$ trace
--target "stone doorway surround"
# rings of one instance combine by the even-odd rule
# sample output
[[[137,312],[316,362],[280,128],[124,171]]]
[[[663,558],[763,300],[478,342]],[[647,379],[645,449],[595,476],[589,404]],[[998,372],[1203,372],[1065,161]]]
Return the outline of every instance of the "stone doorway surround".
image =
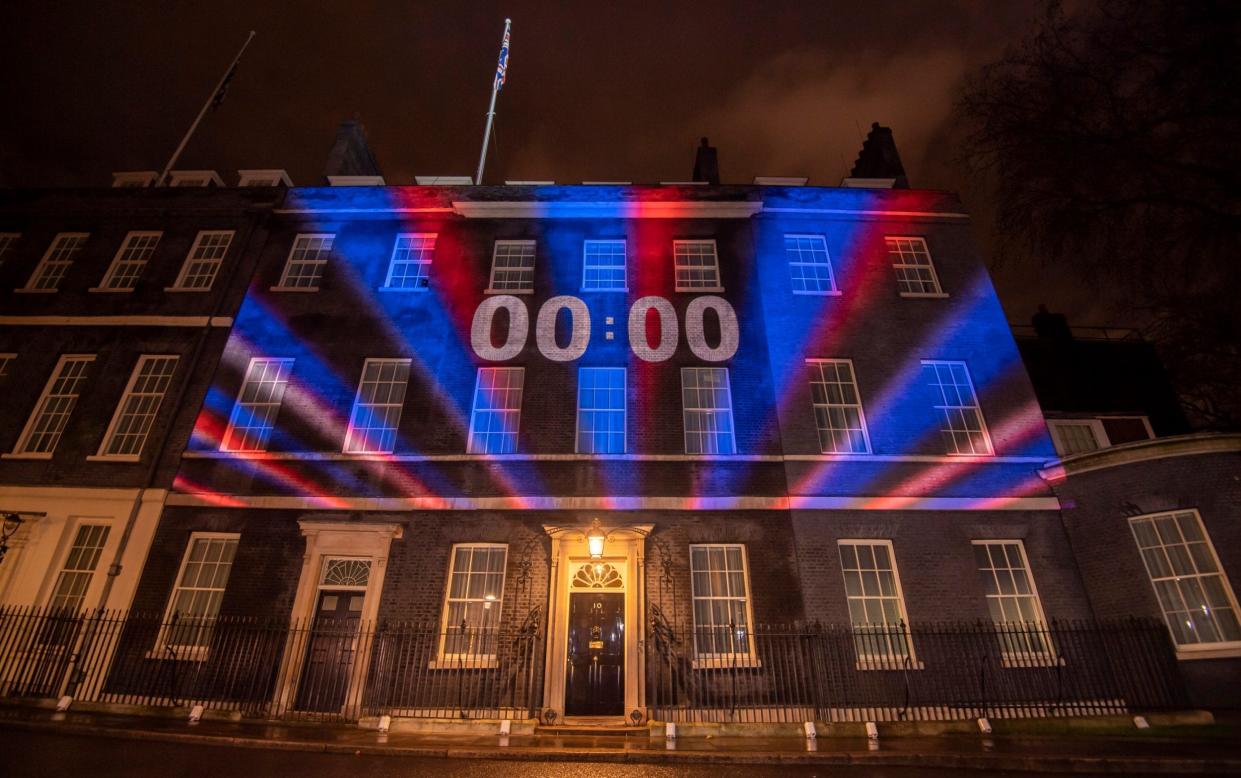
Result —
[[[601,562],[611,565],[622,575],[621,588],[611,590],[625,593],[624,695],[625,724],[640,724],[646,721],[645,680],[645,541],[654,524],[635,524],[620,526],[601,526],[607,537]],[[550,578],[547,629],[548,638],[545,664],[542,720],[544,724],[564,723],[568,635],[569,595],[573,588],[573,577],[583,565],[592,563],[585,537],[591,526],[584,525],[544,525],[544,531],[551,537]],[[597,721],[601,726],[619,723],[615,717]]]

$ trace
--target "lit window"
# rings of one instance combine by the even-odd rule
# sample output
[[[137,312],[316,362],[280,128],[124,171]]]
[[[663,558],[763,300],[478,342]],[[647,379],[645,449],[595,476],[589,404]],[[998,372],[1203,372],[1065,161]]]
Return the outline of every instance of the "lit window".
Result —
[[[221,450],[238,452],[266,450],[294,363],[292,358],[251,358],[240,392],[231,413],[229,425],[222,441]]]
[[[715,240],[674,240],[675,291],[723,291],[721,286]]]
[[[1218,558],[1196,510],[1186,510],[1130,518],[1130,525],[1167,625],[1178,648],[1213,647],[1241,642],[1241,627],[1238,623],[1238,608],[1236,598],[1228,580],[1221,570]]]
[[[836,288],[824,236],[818,235],[785,235],[784,240],[786,256],[788,260],[792,289],[795,293],[812,294],[826,294],[835,292]]]
[[[217,619],[239,542],[237,534],[197,533],[191,535],[169,604],[159,649],[195,649],[202,651],[209,647],[214,626]]]
[[[138,458],[169,386],[178,361],[177,356],[141,356],[135,368],[106,434],[98,456],[111,457]]]
[[[587,291],[627,291],[627,273],[626,240],[588,240],[584,242],[583,257],[583,275],[582,290]]]
[[[111,290],[128,290],[133,289],[145,266],[153,255],[162,235],[160,232],[129,232],[100,284],[101,288]]]
[[[735,454],[735,445],[729,376],[727,368],[682,368],[682,392],[685,450],[686,454]]]
[[[77,529],[73,542],[55,582],[49,602],[49,608],[55,611],[75,613],[81,610],[110,532],[108,525],[94,524],[81,524]]]
[[[943,294],[925,240],[920,237],[884,237],[888,253],[896,272],[900,296],[937,296]]]
[[[745,548],[742,544],[692,544],[690,548],[691,582],[696,655],[705,658],[750,655],[753,649],[749,632],[750,616],[748,573]]]
[[[867,663],[876,662],[885,666],[900,665],[914,657],[908,632],[905,607],[890,541],[863,540],[838,541],[847,601],[858,659],[865,669]]]
[[[288,289],[316,290],[321,280],[324,268],[332,251],[335,237],[333,234],[300,234],[296,236],[277,288]]]
[[[185,261],[173,289],[178,290],[209,290],[212,286],[233,238],[233,231],[200,231],[197,236]]]
[[[1009,657],[1047,656],[1051,653],[1050,640],[1041,604],[1021,541],[973,541],[973,547],[976,566],[980,576],[992,622],[998,627],[1003,653]]]
[[[964,362],[952,361],[922,361],[924,379],[931,390],[934,407],[940,411],[944,425],[941,432],[947,453],[955,455],[988,455],[992,453],[991,444],[967,367]]]
[[[535,255],[535,240],[497,240],[494,245],[493,258],[489,291],[528,292],[533,291],[533,286]]]
[[[626,370],[622,368],[580,368],[579,373],[577,436],[577,453],[624,453],[626,449]]]
[[[0,266],[2,266],[5,260],[15,249],[17,243],[21,236],[19,233],[0,233]]]
[[[502,544],[457,544],[453,546],[445,597],[443,629],[441,637],[441,658],[464,659],[493,657],[496,653],[496,631],[500,624],[503,599],[507,553],[507,546]]]
[[[367,359],[364,365],[353,408],[343,450],[347,453],[391,453],[394,449],[407,386],[411,359]]]
[[[516,452],[524,381],[524,368],[513,367],[509,368],[479,368],[472,409],[468,448],[468,453],[489,454],[504,454]]]
[[[1058,454],[1063,457],[1092,451],[1109,446],[1106,435],[1099,421],[1087,419],[1088,420],[1048,420],[1048,426],[1052,434],[1053,442]]]
[[[84,247],[89,237],[88,233],[61,233],[56,236],[28,281],[25,289],[30,290],[57,290],[67,271]]]
[[[33,454],[50,456],[55,449],[73,411],[85,381],[88,368],[95,359],[95,355],[67,355],[60,358],[15,448],[14,454]]]
[[[870,449],[865,420],[851,360],[809,360],[812,401],[819,438],[820,448],[823,453],[869,453]]]
[[[391,289],[422,290],[429,286],[429,276],[437,234],[428,234],[409,233],[397,235],[384,288]]]

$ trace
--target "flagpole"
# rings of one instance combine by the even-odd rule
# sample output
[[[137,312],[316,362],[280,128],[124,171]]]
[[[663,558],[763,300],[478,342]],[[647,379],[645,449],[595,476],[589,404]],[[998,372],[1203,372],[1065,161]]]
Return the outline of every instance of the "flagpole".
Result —
[[[493,79],[493,88],[491,92],[483,142],[476,174],[474,181],[476,185],[481,186],[489,140],[494,120],[497,95],[500,87],[500,79],[498,74]],[[505,30],[502,40],[502,47],[508,41],[511,23],[511,19],[505,18]]]
[[[208,110],[217,97],[229,76],[233,72],[249,44],[255,35],[255,31],[251,30],[246,40],[202,107],[194,121],[180,142],[155,182],[155,186],[162,186],[169,173]]]

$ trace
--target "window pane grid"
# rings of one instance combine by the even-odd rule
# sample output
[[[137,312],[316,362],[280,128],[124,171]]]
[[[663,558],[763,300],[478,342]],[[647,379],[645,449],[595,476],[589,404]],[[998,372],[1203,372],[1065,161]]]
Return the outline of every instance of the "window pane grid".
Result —
[[[901,596],[891,546],[887,543],[839,543],[839,550],[851,623],[853,627],[855,646],[859,659],[901,661],[912,657],[912,649],[906,629],[905,609]]]
[[[429,274],[437,236],[433,234],[403,234],[397,236],[385,284],[385,288],[400,289],[426,289],[429,284]]]
[[[1021,543],[1013,541],[977,541],[973,544],[977,571],[978,569],[992,622],[1001,627],[1001,645],[1004,653],[1010,655],[1053,654],[1049,642],[1041,606]]]
[[[826,360],[810,362],[812,400],[821,451],[825,453],[869,453],[869,443],[859,394],[851,362],[847,360]]]
[[[325,265],[333,249],[335,235],[300,235],[296,237],[285,266],[279,285],[280,287],[313,289],[319,285]]]
[[[1099,449],[1099,443],[1094,431],[1094,425],[1090,423],[1057,422],[1051,425],[1061,456],[1066,456],[1093,451]]]
[[[176,287],[184,289],[210,289],[213,283],[233,238],[233,232],[200,232],[186,260]]]
[[[589,240],[584,242],[583,261],[583,291],[625,291],[627,287],[626,264],[626,242],[622,240]]]
[[[580,368],[579,373],[577,439],[577,453],[624,453],[626,448],[626,372],[624,368]]]
[[[735,454],[734,431],[728,370],[724,368],[682,368],[682,392],[685,450],[687,454]]]
[[[101,284],[103,289],[133,289],[145,266],[154,253],[162,234],[157,232],[131,232],[127,236]]]
[[[38,404],[22,440],[17,449],[18,453],[50,453],[54,451],[75,406],[86,377],[87,370],[94,356],[62,357],[56,368],[52,378]]]
[[[748,623],[748,577],[743,546],[739,544],[705,544],[690,546],[691,581],[696,653],[701,656],[749,655],[752,651]]]
[[[495,241],[490,286],[491,290],[520,291],[533,291],[533,273],[535,258],[535,243],[531,241]]]
[[[934,406],[941,414],[944,426],[940,429],[947,453],[961,455],[988,455],[992,453],[990,441],[966,365],[962,362],[948,362],[922,361],[924,380],[931,389]]]
[[[140,454],[173,375],[178,359],[174,356],[156,357],[142,356],[136,366],[128,388],[119,405],[101,454],[108,456],[136,456]]]
[[[941,290],[925,240],[919,237],[884,237],[888,254],[896,271],[899,292],[904,295],[940,294]]]
[[[445,599],[444,634],[442,654],[454,656],[493,656],[496,652],[496,630],[499,626],[503,599],[507,552],[507,547],[502,545],[459,545],[454,548]]]
[[[30,280],[27,288],[39,290],[54,290],[58,288],[68,269],[84,247],[89,236],[85,234],[62,234],[57,236]]]
[[[77,528],[74,540],[62,569],[58,576],[49,605],[51,609],[75,612],[81,609],[89,586],[99,562],[110,528],[105,525],[82,525]]]
[[[255,358],[251,360],[236,402],[231,413],[229,425],[220,448],[226,451],[262,451],[266,449],[282,400],[293,365],[294,359]]]
[[[516,453],[524,378],[524,368],[479,368],[472,410],[468,449],[468,453],[491,454]]]
[[[213,626],[217,617],[230,574],[238,544],[237,537],[193,537],[187,549],[180,576],[171,598],[168,619],[171,624],[163,640],[164,645],[182,648],[205,648],[209,646]]]
[[[1184,646],[1241,641],[1241,626],[1238,622],[1237,604],[1229,582],[1220,569],[1214,553],[1196,510],[1132,518],[1130,525],[1167,624],[1177,645]]]
[[[678,292],[698,289],[713,290],[720,288],[718,261],[715,241],[674,241],[675,288]]]
[[[406,359],[368,359],[365,364],[352,411],[344,449],[345,453],[389,453],[394,450],[408,379],[411,361]]]
[[[784,240],[793,291],[803,293],[824,293],[836,291],[825,240],[823,236],[811,235],[785,235]]]

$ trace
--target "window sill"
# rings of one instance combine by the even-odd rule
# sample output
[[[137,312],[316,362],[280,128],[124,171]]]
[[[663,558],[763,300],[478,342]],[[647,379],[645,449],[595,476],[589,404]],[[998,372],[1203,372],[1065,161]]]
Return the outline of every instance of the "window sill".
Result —
[[[97,287],[90,287],[87,291],[91,293],[116,294],[128,294],[133,292],[134,288],[119,288]]]
[[[725,291],[723,287],[717,286],[715,287],[676,287],[673,291],[680,293],[722,293]]]
[[[791,294],[805,296],[842,296],[843,292],[840,290],[818,291],[805,291],[793,290]]]
[[[140,455],[88,455],[85,459],[89,462],[103,462],[126,463],[136,463],[140,462]]]
[[[0,454],[0,459],[29,460],[52,460],[53,453],[27,453],[13,452],[9,453]]]
[[[207,293],[211,291],[210,287],[204,288],[192,288],[172,286],[163,288],[165,292],[182,293]]]
[[[274,285],[270,287],[268,291],[277,292],[308,293],[320,292],[319,286],[309,287],[295,287]]]
[[[445,658],[433,660],[427,664],[430,670],[459,670],[492,669],[498,668],[499,664],[496,656],[488,657],[475,657],[467,659],[459,659]]]
[[[403,287],[379,286],[376,291],[387,293],[424,293],[429,291],[429,287],[425,286],[419,287]]]
[[[942,299],[950,297],[947,293],[938,292],[937,293],[898,293],[901,298],[914,299]]]
[[[582,287],[579,292],[584,293],[627,293],[630,291],[628,287],[620,288],[586,288]]]
[[[946,452],[946,456],[959,459],[967,459],[987,460],[996,458],[996,454],[992,453],[980,454],[972,454],[962,453]]]
[[[499,294],[522,295],[532,295],[535,291],[532,289],[494,289],[490,287],[484,290],[484,294]]]
[[[699,670],[755,669],[763,666],[761,661],[757,657],[746,655],[738,655],[734,657],[709,657],[692,659],[692,669]]]
[[[197,647],[178,649],[175,655],[169,652],[166,648],[150,649],[145,654],[146,659],[155,660],[205,662],[209,657],[209,649],[204,647]]]
[[[1233,641],[1234,642],[1210,644],[1199,647],[1177,647],[1176,652],[1177,661],[1188,661],[1208,659],[1234,658],[1241,657],[1241,642]]]
[[[903,661],[898,661],[884,658],[871,660],[867,659],[860,660],[855,664],[855,668],[859,671],[888,671],[921,670],[925,669],[924,663],[917,660],[912,660],[907,664]]]
[[[54,294],[58,293],[59,289],[39,289],[23,287],[13,289],[14,293],[25,294]]]

